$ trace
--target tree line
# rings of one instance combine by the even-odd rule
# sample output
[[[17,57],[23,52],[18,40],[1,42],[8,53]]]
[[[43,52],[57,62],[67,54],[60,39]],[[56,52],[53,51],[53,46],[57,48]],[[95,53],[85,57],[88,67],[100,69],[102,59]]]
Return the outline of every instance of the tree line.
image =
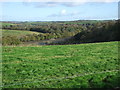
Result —
[[[40,34],[34,34],[30,35],[22,36],[18,38],[14,36],[2,36],[2,44],[5,45],[17,45],[23,42],[36,41],[45,40],[61,38],[70,37],[71,35],[72,39],[66,42],[60,42],[60,44],[75,43],[90,42],[107,41],[113,40],[117,40],[118,37],[115,36],[117,32],[117,26],[118,28],[117,22],[119,22],[115,20],[111,21],[113,20],[109,21],[105,21],[93,23],[90,21],[86,23],[81,22],[83,23],[81,24],[80,22],[82,21],[76,21],[74,22],[72,21],[68,23],[69,22],[60,22],[42,23],[37,22],[35,23],[31,23],[27,22],[27,23],[24,22],[14,23],[7,25],[2,25],[2,29],[17,30],[25,30],[29,31],[40,32]]]
[[[70,39],[63,42],[53,43],[50,44],[73,44],[88,43],[101,42],[116,41],[120,41],[119,35],[120,33],[119,29],[120,27],[120,20],[115,20],[117,21],[111,21],[103,23],[97,23],[94,27],[90,27],[86,30],[84,30],[80,32],[75,35]]]
[[[23,31],[21,30],[30,31],[38,32],[41,34],[31,34],[33,35],[29,34],[31,35],[22,36],[19,38],[18,38],[15,36],[2,36],[2,44],[5,45],[17,45],[23,42],[35,41],[46,40],[52,39],[63,38],[73,36],[83,30],[86,30],[89,24],[90,27],[90,25],[93,26],[93,24],[85,23],[87,24],[81,24],[74,22],[71,24],[64,22],[52,22],[48,23],[46,22],[42,23],[41,21],[41,23],[37,22],[33,23],[27,22],[18,22],[20,23],[13,22],[15,23],[11,22],[4,22],[2,25],[2,29],[13,30],[19,30]]]

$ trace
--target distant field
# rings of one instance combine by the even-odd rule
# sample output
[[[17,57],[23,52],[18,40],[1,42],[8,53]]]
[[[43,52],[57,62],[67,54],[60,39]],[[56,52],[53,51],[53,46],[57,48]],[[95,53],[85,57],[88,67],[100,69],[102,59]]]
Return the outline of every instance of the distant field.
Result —
[[[106,21],[102,21],[98,20],[100,21],[94,20],[90,20],[86,21],[63,21],[59,22],[61,21],[57,22],[24,22],[21,24],[28,25],[43,25],[52,24],[56,23],[54,24],[58,23],[59,24],[64,24],[62,23],[67,24],[89,24],[87,23],[92,24],[94,24],[100,22],[104,22]]]
[[[37,32],[27,31],[17,30],[0,30],[1,31],[2,31],[2,36],[15,36],[19,37],[24,36],[30,34],[40,34]]]
[[[120,78],[120,76],[118,76],[119,67],[118,62],[118,42],[105,42],[103,43],[94,43],[88,44],[68,45],[63,45],[43,46],[31,46],[27,47],[23,46],[19,46],[13,47],[15,46],[7,47],[3,47],[3,51],[2,56],[3,59],[2,64],[3,67],[2,72],[2,77],[3,87],[16,88],[104,88],[110,88],[119,87],[118,82]]]
[[[69,22],[69,21],[64,23],[69,24],[89,24],[87,23],[91,24],[94,24],[100,22],[104,22],[106,21],[102,21],[98,20],[99,21],[95,20],[90,20],[92,21],[89,20],[87,21],[81,21],[73,22],[75,21]]]
[[[59,23],[57,24],[64,24],[62,23],[67,24],[85,24],[89,23],[90,24],[94,24],[100,22],[107,22],[103,20],[104,21],[100,20],[82,20],[80,21],[61,21],[47,22],[48,21],[42,22],[20,22],[16,23],[4,22],[0,22],[0,25],[6,26],[7,24],[7,26],[12,25],[17,25],[15,24],[22,25],[46,25]]]
[[[12,23],[6,23],[0,22],[0,25],[4,25],[2,26],[9,25],[16,25]]]

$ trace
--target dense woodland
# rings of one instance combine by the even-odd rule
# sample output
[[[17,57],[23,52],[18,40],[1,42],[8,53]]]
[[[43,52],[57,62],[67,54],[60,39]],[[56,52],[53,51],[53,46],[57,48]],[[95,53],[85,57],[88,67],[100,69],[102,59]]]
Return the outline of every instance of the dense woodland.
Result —
[[[95,27],[89,27],[85,30],[83,30],[72,37],[68,40],[64,42],[56,43],[51,43],[54,44],[74,44],[87,43],[102,42],[116,41],[120,41],[119,35],[120,31],[119,33],[120,24],[120,20],[116,20],[118,21],[111,21],[103,23],[98,23],[93,26]]]
[[[45,40],[61,38],[72,37],[68,40],[63,42],[53,43],[50,44],[71,44],[80,43],[93,42],[110,41],[117,41],[119,40],[118,33],[118,29],[120,26],[120,20],[108,20],[104,21],[88,20],[79,20],[77,21],[66,21],[60,22],[62,21],[56,22],[0,22],[2,23],[2,27],[1,29],[13,30],[30,31],[35,32],[39,32],[39,34],[30,34],[19,37],[15,36],[4,36],[4,33],[2,36],[2,44],[5,45],[19,45],[20,43],[32,41],[36,41]]]

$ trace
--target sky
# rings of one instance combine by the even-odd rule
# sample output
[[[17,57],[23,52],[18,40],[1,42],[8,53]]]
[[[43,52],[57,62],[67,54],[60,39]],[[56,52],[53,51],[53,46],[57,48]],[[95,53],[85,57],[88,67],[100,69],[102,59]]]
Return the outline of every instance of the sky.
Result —
[[[33,2],[29,1],[25,2],[0,2],[1,9],[0,10],[0,21],[65,21],[82,20],[108,20],[117,19],[118,17],[118,2],[115,2],[112,0],[112,2],[109,2],[109,0],[106,1],[108,2],[104,2],[105,0],[102,2],[68,2],[56,2],[52,1],[48,2]]]

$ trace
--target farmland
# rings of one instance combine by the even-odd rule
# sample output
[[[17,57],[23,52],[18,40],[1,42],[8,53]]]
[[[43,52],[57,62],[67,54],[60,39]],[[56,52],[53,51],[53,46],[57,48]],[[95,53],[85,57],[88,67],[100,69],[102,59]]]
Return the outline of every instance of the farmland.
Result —
[[[2,31],[2,35],[5,36],[12,36],[21,37],[26,35],[39,34],[38,32],[27,31],[15,30],[3,30],[5,29],[1,30],[0,31]]]
[[[119,73],[118,56],[118,43],[117,41],[115,42],[109,42],[97,43],[66,45],[59,45],[39,46],[3,46],[2,51],[3,51],[2,56],[3,59],[2,64],[2,71],[3,75],[2,79],[3,83],[3,88],[114,88],[119,87],[118,82],[120,78],[118,74]]]
[[[1,30],[0,28],[0,30],[2,33],[2,44],[5,45],[13,45],[11,44],[17,45],[24,42],[25,41],[35,41],[35,38],[37,42],[38,40],[39,38],[39,40],[43,38],[41,37],[43,37],[47,34],[40,33],[39,31],[39,33],[37,32],[22,30],[9,30],[3,29]]]
[[[2,36],[2,45],[6,46],[9,45],[19,45],[22,43],[38,42],[42,40],[60,39],[62,39],[72,37],[66,41],[54,43],[49,43],[52,44],[72,44],[89,43],[99,42],[112,41],[119,41],[118,27],[120,26],[119,20],[100,20],[102,21],[96,20],[79,20],[75,21],[60,21],[62,22],[58,21],[54,22],[53,21],[49,22],[2,22],[2,26],[1,28],[3,33]]]

